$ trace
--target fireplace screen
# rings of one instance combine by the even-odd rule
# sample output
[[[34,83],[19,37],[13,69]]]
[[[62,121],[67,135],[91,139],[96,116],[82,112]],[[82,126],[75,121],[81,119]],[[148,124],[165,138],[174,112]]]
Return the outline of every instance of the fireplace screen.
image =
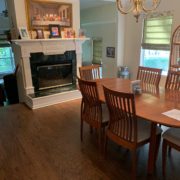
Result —
[[[39,90],[47,89],[55,87],[71,85],[73,82],[72,65],[73,64],[69,63],[67,64],[61,64],[49,65],[45,65],[37,66],[38,80]]]

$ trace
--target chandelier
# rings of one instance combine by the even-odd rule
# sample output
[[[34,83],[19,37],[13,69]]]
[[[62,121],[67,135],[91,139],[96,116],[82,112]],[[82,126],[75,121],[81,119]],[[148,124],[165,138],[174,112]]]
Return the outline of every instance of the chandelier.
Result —
[[[152,11],[156,9],[160,3],[161,0],[116,0],[118,10],[123,14],[129,14],[127,13],[132,12],[135,18],[136,18],[136,22],[138,22],[139,17],[143,12],[147,13]]]

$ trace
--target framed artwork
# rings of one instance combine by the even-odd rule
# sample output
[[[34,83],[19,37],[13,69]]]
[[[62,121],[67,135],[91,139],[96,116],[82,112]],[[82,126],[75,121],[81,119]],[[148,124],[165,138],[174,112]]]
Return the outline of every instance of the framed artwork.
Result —
[[[75,31],[71,28],[64,28],[62,32],[61,31],[62,38],[75,38]]]
[[[21,39],[30,39],[29,33],[27,29],[27,27],[19,27],[19,32]]]
[[[44,39],[44,33],[43,29],[36,29],[36,34],[37,34],[36,38],[39,39]]]
[[[50,24],[49,26],[50,34],[50,38],[60,38],[61,36],[61,32],[60,27],[61,26],[57,25]]]
[[[106,56],[108,57],[115,58],[115,47],[107,47],[106,50]]]
[[[26,0],[26,5],[27,17],[29,28],[30,30],[35,29],[41,27],[48,29],[49,24],[53,24],[55,25],[57,24],[64,27],[72,27],[72,4],[59,2],[44,1],[32,0]]]

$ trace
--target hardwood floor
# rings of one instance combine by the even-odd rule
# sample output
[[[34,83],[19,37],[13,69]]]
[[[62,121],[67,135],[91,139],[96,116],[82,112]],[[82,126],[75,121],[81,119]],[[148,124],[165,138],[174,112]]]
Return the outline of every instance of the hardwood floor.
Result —
[[[110,141],[108,145],[107,158],[106,160],[99,152],[98,147],[97,135],[95,130],[91,136],[88,125],[84,126],[84,142],[81,144],[80,137],[80,105],[81,99],[68,102],[35,110],[32,111],[22,104],[13,105],[0,108],[0,180],[82,180],[104,180],[108,179],[117,180],[129,180],[131,176],[130,163],[130,153],[126,150],[122,149]],[[137,179],[142,180],[158,180],[162,179],[161,156],[161,148],[160,150],[155,175],[151,176],[147,176],[146,174],[148,151],[148,145],[138,151],[138,174]],[[179,173],[180,167],[180,154],[174,150],[172,150],[172,156],[167,159],[167,179],[172,180],[170,179],[176,180],[180,179]]]

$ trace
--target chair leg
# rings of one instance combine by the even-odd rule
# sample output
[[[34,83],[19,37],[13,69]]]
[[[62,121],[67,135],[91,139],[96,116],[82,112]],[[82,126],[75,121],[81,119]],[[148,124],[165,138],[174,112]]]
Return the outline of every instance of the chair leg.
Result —
[[[171,149],[172,149],[169,145],[168,150],[168,154],[170,157],[171,153]]]
[[[99,138],[98,139],[99,142],[98,143],[100,152],[102,148],[101,143],[102,139],[101,134],[102,136],[101,128],[99,128],[99,133],[98,131],[99,135],[98,133]]]
[[[90,124],[90,134],[94,133],[93,132],[93,128]]]
[[[155,157],[155,161],[154,161],[155,163],[158,157],[158,154],[161,140],[161,135],[160,133],[157,137],[156,146]]]
[[[83,140],[83,120],[81,120],[81,128],[80,132],[81,130],[80,134],[81,138],[81,143]]]
[[[136,150],[132,150],[132,179],[135,180],[136,180],[137,168],[137,157]]]
[[[166,166],[167,152],[167,144],[166,140],[163,140],[162,151],[162,167],[163,177],[165,177]]]
[[[106,158],[107,153],[107,149],[108,139],[105,133],[104,144],[104,157]]]

